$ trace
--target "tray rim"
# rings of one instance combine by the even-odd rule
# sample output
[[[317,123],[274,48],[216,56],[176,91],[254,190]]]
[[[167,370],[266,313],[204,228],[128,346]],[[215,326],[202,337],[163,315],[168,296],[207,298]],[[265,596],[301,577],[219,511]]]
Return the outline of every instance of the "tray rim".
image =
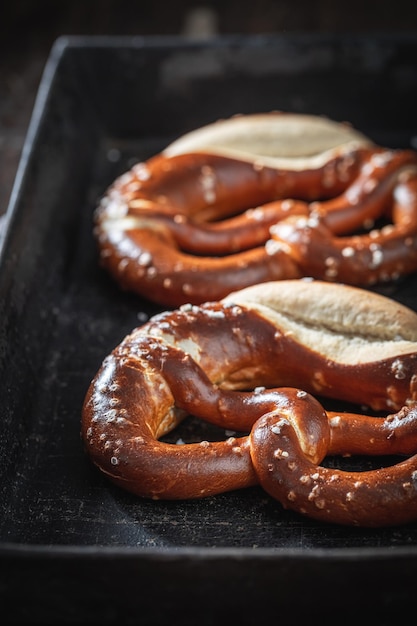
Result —
[[[191,39],[178,35],[61,35],[55,40],[50,49],[39,84],[5,215],[6,222],[3,236],[0,240],[0,273],[3,269],[6,261],[4,255],[19,207],[19,201],[24,188],[26,173],[30,164],[38,134],[42,126],[48,100],[64,54],[70,49],[113,48],[139,48],[145,50],[154,48],[195,48],[220,47],[239,44],[263,45],[267,43],[289,42],[296,43],[344,41],[396,41],[417,43],[417,30],[413,32],[338,33],[334,32],[319,33],[293,32],[281,34],[246,35],[238,34],[217,36],[210,40]],[[339,559],[362,561],[403,558],[417,562],[417,545],[403,546],[383,546],[331,547],[327,548],[311,546],[307,548],[297,547],[233,547],[175,546],[151,547],[127,546],[116,545],[50,544],[38,543],[34,544],[4,541],[0,543],[0,559],[12,556],[25,560],[38,556],[46,558],[112,557],[131,559],[145,558],[154,559],[194,559],[211,560],[219,558],[236,559],[248,558],[263,561],[269,560],[304,559],[330,562]]]
[[[214,560],[219,558],[228,559],[240,559],[249,557],[253,560],[266,561],[272,560],[277,561],[292,559],[326,562],[330,563],[339,559],[360,562],[375,560],[391,560],[399,558],[406,558],[409,562],[411,557],[413,562],[417,563],[417,546],[384,547],[334,547],[330,548],[316,547],[303,548],[299,547],[259,547],[255,548],[245,547],[209,547],[205,546],[153,547],[98,545],[90,545],[26,544],[14,542],[2,542],[0,546],[0,559],[10,556],[19,556],[22,560],[38,556],[51,558],[92,557],[115,557],[129,559],[136,559],[140,557],[145,557],[150,560],[178,560],[187,559]]]

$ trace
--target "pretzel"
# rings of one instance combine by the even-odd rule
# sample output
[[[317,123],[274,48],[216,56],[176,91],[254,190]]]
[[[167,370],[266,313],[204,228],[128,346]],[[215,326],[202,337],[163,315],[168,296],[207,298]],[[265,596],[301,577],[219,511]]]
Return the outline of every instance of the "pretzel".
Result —
[[[375,526],[417,520],[417,498],[416,487],[417,453],[417,313],[381,295],[344,285],[305,280],[285,280],[258,285],[237,291],[218,302],[184,305],[177,310],[161,312],[131,332],[106,358],[87,390],[82,416],[82,436],[92,461],[116,484],[141,497],[173,499],[197,498],[260,484],[284,505],[315,518],[339,523]],[[357,475],[339,471],[330,473],[319,465],[326,455],[336,454],[407,455],[411,458],[390,468],[392,479],[384,469]],[[202,441],[178,445],[162,440],[189,414],[238,434],[221,441]],[[326,411],[315,396],[345,401],[389,413],[385,418],[371,415]],[[322,495],[314,503],[307,492],[307,474],[316,477],[323,492],[327,478],[337,474],[338,482],[329,481],[337,497]],[[368,486],[362,497],[358,484],[360,480]],[[372,508],[369,504],[372,498],[384,503]],[[282,449],[284,462],[277,461],[277,449]],[[277,422],[283,433],[282,439],[275,434]],[[300,489],[293,484],[296,475]]]
[[[108,188],[95,213],[95,233],[100,251],[101,264],[123,289],[135,292],[163,306],[177,307],[181,304],[220,300],[232,291],[257,283],[314,275],[325,280],[350,280],[350,268],[359,256],[360,271],[352,274],[355,283],[382,281],[417,269],[415,224],[416,202],[408,198],[411,182],[400,183],[401,175],[415,178],[416,156],[412,151],[389,151],[374,145],[369,139],[349,125],[317,116],[274,112],[266,114],[237,116],[205,126],[178,139],[157,155],[135,165]],[[393,203],[395,242],[383,232],[376,240],[371,232],[368,241],[360,240],[367,252],[362,253],[355,240],[348,240],[345,244],[326,238],[351,234],[383,217],[389,218]],[[323,217],[326,232],[323,250],[316,254],[323,237],[316,243],[316,230],[307,237],[305,227],[294,233],[290,216],[299,230],[301,223],[309,227],[319,219]],[[367,254],[377,268],[367,273]],[[310,250],[313,246],[315,259],[310,267]],[[275,228],[283,221],[287,230]]]

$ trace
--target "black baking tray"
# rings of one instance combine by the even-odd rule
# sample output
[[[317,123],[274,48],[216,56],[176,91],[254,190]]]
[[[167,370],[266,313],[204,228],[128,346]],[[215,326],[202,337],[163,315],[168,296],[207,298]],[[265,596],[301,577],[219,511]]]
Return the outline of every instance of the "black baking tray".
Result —
[[[81,406],[89,384],[104,357],[134,326],[161,309],[145,299],[122,292],[99,267],[91,216],[99,198],[113,179],[137,161],[150,157],[185,131],[236,113],[282,110],[327,115],[339,121],[348,120],[379,143],[392,147],[417,147],[417,36],[381,33],[369,35],[228,36],[206,41],[192,41],[174,37],[62,37],[55,42],[44,71],[11,198],[0,266],[0,391],[1,403],[0,454],[0,611],[3,623],[213,624],[220,620],[238,624],[262,624],[272,618],[288,623],[350,624],[367,611],[378,624],[391,624],[413,609],[417,572],[417,524],[373,530],[350,528],[315,522],[286,510],[257,487],[192,502],[143,501],[113,486],[89,463],[80,440]],[[417,278],[411,277],[378,289],[417,310]]]

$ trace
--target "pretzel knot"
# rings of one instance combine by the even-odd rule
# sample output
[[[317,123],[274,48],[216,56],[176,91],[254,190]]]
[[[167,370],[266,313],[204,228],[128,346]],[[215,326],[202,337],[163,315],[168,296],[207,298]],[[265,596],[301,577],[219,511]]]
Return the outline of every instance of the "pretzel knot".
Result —
[[[257,283],[308,276],[324,280],[366,285],[392,280],[417,270],[417,154],[410,150],[390,150],[378,146],[350,126],[320,117],[283,113],[238,116],[212,124],[180,137],[159,154],[136,164],[111,184],[96,209],[94,230],[99,246],[101,263],[121,287],[168,307],[219,300],[232,291]]]
[[[291,280],[261,284],[234,293],[219,302],[188,305],[156,315],[126,337],[105,359],[86,393],[82,417],[82,436],[91,459],[114,483],[141,497],[174,499],[197,498],[259,484],[284,506],[313,518],[334,523],[376,526],[403,523],[417,519],[417,313],[385,297],[350,286],[319,281]],[[164,441],[164,436],[176,428],[189,414],[228,430],[236,431],[236,436],[214,441],[204,440],[178,445]],[[327,469],[323,463],[326,456],[343,454],[400,455],[408,457],[391,467],[362,472]],[[370,407],[373,411],[386,413],[385,417],[326,410],[316,396]]]
[[[315,449],[311,450],[311,444],[298,424],[297,412],[278,409],[258,419],[250,432],[251,456],[259,482],[265,490],[285,507],[313,518],[329,522],[362,526],[382,526],[414,521],[417,517],[417,454],[392,466],[366,471],[344,471],[321,466],[320,463],[328,453],[332,453],[330,442],[329,425],[325,412],[321,411],[322,423],[320,444],[327,441],[327,447],[319,453]],[[413,421],[415,429],[417,417],[417,407],[389,417],[402,425],[407,421]],[[347,420],[342,415],[334,418],[339,422]],[[299,405],[298,410],[304,415],[306,408]],[[298,397],[307,396],[306,392],[300,391]],[[309,420],[313,416],[309,407]],[[362,453],[367,452],[365,445]]]

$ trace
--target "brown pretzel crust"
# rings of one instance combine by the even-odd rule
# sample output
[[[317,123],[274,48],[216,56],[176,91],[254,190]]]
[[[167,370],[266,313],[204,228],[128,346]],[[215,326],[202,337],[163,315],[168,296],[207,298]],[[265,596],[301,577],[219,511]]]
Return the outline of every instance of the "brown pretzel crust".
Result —
[[[238,116],[205,126],[178,139],[159,154],[132,167],[108,188],[95,212],[95,229],[102,264],[123,289],[135,292],[165,306],[176,307],[188,302],[195,303],[221,299],[231,292],[257,283],[310,276],[324,280],[366,285],[392,280],[417,270],[417,154],[409,150],[388,150],[375,145],[352,127],[322,117],[277,112],[267,114]]]
[[[363,166],[363,171],[354,185],[334,203],[328,202],[310,204],[310,216],[292,215],[278,222],[270,229],[273,239],[283,247],[300,270],[302,274],[325,280],[342,282],[365,286],[396,279],[401,276],[413,273],[417,267],[417,162],[415,152],[402,151],[397,153],[377,152]],[[356,225],[364,227],[365,233],[350,235],[346,227],[348,219],[357,220]],[[375,226],[378,220],[382,222],[380,226]],[[356,202],[351,204],[353,196]]]
[[[135,292],[165,306],[178,306],[185,302],[200,303],[209,300],[219,300],[230,292],[260,282],[301,277],[303,272],[286,248],[278,244],[271,235],[271,228],[289,215],[310,215],[310,203],[340,196],[356,179],[374,148],[368,139],[348,125],[315,116],[270,113],[261,115],[239,116],[209,125],[179,139],[161,153],[134,167],[116,180],[105,193],[95,214],[95,230],[102,264],[123,289]]]
[[[345,471],[324,467],[309,459],[302,449],[298,436],[293,426],[294,414],[279,410],[261,417],[252,428],[250,435],[252,459],[259,482],[263,488],[286,508],[290,508],[310,517],[329,522],[350,525],[373,527],[402,524],[417,519],[417,453],[395,465],[374,470],[359,472]],[[416,417],[416,409],[412,418]]]
[[[258,480],[287,507],[290,489],[275,486],[284,482],[280,467],[271,459],[277,448],[276,434],[271,440],[271,424],[284,418],[291,424],[283,429],[286,453],[302,458],[303,472],[318,466],[327,454],[414,454],[417,450],[416,373],[417,345],[417,314],[387,298],[354,287],[311,280],[290,280],[258,285],[231,294],[224,301],[190,305],[156,315],[125,338],[104,361],[86,393],[82,418],[82,435],[91,460],[116,484],[142,497],[175,499],[196,498],[257,484]],[[416,518],[414,460],[394,466],[391,483],[384,469],[362,477],[367,486],[362,499],[374,497],[373,488],[384,491],[387,502],[366,517],[351,504],[329,497],[325,510],[304,502],[309,493],[289,502],[301,513],[339,523],[373,525],[401,522]],[[253,434],[222,440],[175,445],[160,440],[190,414],[224,428]],[[351,413],[327,412],[312,394],[369,406],[389,413],[385,418]],[[399,481],[412,487],[406,487],[407,507],[391,519],[380,511],[406,503],[396,495],[390,500],[390,491],[404,493]],[[340,472],[340,484],[353,491],[359,477]],[[331,476],[324,470],[318,470],[321,477]],[[320,477],[320,490],[326,481]]]

